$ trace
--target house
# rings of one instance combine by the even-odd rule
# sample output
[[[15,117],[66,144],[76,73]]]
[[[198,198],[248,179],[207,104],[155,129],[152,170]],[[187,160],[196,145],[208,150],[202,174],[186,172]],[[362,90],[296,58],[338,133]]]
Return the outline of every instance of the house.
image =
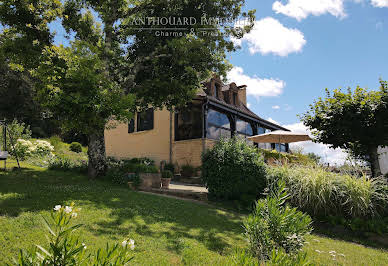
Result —
[[[143,112],[136,114],[129,124],[119,124],[114,128],[105,131],[106,155],[118,158],[147,157],[154,159],[157,164],[163,161],[175,163],[179,165],[189,164],[193,166],[201,166],[201,153],[213,145],[217,139],[224,137],[239,136],[243,138],[253,135],[261,134],[275,130],[288,130],[256,115],[247,106],[246,85],[238,86],[234,83],[224,84],[218,77],[214,77],[203,84],[203,88],[199,91],[186,108],[172,112],[166,109],[160,110],[149,109]],[[269,144],[261,143],[256,145],[261,148],[276,149],[280,151],[288,152],[288,144]]]
[[[388,174],[388,147],[380,147],[378,148],[379,160],[380,170],[383,175],[384,175]]]

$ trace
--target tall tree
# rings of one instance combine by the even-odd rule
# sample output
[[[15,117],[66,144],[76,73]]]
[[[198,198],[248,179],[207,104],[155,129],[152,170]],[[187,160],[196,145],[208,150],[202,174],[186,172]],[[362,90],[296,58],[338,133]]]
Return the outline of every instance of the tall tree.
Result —
[[[89,136],[89,176],[96,177],[104,174],[106,168],[105,157],[104,130],[108,121],[112,119],[126,121],[134,111],[138,111],[149,106],[171,108],[185,104],[193,96],[203,80],[210,76],[211,71],[224,75],[229,66],[225,59],[227,53],[235,50],[233,43],[229,40],[229,36],[240,38],[254,26],[250,23],[243,27],[236,28],[230,24],[218,23],[225,21],[233,21],[239,18],[254,18],[254,10],[244,14],[241,9],[246,0],[216,0],[212,1],[196,0],[187,1],[177,0],[108,0],[104,1],[90,0],[65,0],[61,11],[52,13],[61,18],[64,29],[75,36],[70,47],[54,47],[49,40],[42,54],[31,56],[41,61],[40,66],[32,72],[40,81],[37,85],[39,98],[42,104],[61,119],[64,126],[69,129],[78,129]],[[198,23],[184,26],[183,34],[164,36],[156,36],[155,32],[159,28],[175,28],[173,32],[181,32],[182,25],[170,24],[148,23],[140,26],[136,21],[171,17],[194,20]],[[34,5],[47,4],[48,0],[22,1]],[[14,9],[14,1],[7,0],[8,12]],[[16,11],[14,21],[22,20]],[[18,24],[13,23],[13,28],[18,29]],[[206,23],[201,23],[203,18],[208,19]],[[17,9],[25,10],[23,5]],[[208,34],[200,33],[208,30]]]
[[[378,157],[378,147],[383,147],[388,146],[388,87],[387,82],[380,80],[380,89],[377,91],[371,91],[358,87],[353,92],[350,88],[346,93],[340,90],[336,90],[332,93],[326,88],[326,99],[320,98],[311,105],[309,111],[302,115],[302,119],[303,123],[312,130],[316,141],[331,145],[334,148],[341,148],[348,151],[357,158],[362,159],[370,163],[373,175],[376,176],[381,174]]]

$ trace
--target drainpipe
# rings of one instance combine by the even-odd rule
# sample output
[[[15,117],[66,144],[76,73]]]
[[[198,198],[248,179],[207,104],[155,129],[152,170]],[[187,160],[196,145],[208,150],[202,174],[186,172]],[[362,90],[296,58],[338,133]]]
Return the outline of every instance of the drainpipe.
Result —
[[[172,148],[173,142],[172,144],[173,138],[173,125],[172,127],[173,119],[173,112],[171,109],[170,114],[170,142],[169,149],[170,147],[169,154],[169,162],[172,163],[173,149],[172,150],[173,146]]]
[[[206,119],[207,115],[208,105],[209,100],[207,99],[205,103],[202,106],[202,151],[204,152],[206,148]]]

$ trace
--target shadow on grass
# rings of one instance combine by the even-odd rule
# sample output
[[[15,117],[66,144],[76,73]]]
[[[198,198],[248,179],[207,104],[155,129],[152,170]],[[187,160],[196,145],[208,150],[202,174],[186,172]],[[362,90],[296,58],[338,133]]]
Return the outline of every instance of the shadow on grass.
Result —
[[[67,204],[73,201],[80,202],[87,202],[98,208],[104,208],[109,209],[109,219],[102,219],[93,224],[87,224],[83,227],[95,235],[106,235],[115,240],[119,240],[131,230],[139,234],[157,239],[163,237],[167,239],[169,249],[179,254],[185,246],[183,238],[196,239],[210,250],[221,253],[227,248],[231,248],[225,238],[232,232],[234,236],[242,234],[241,219],[240,214],[224,212],[210,206],[205,206],[185,201],[140,193],[133,192],[124,187],[116,186],[110,183],[98,180],[90,181],[86,176],[71,172],[31,169],[23,169],[19,171],[5,172],[0,172],[0,215],[4,216],[17,217],[23,212],[30,212],[49,211],[57,204]]]

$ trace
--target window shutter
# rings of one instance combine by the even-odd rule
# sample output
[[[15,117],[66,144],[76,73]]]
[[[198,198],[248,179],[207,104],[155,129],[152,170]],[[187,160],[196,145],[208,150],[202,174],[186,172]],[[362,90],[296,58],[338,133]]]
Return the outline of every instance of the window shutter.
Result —
[[[128,125],[128,133],[133,133],[135,128],[135,126],[134,119],[131,119]]]

